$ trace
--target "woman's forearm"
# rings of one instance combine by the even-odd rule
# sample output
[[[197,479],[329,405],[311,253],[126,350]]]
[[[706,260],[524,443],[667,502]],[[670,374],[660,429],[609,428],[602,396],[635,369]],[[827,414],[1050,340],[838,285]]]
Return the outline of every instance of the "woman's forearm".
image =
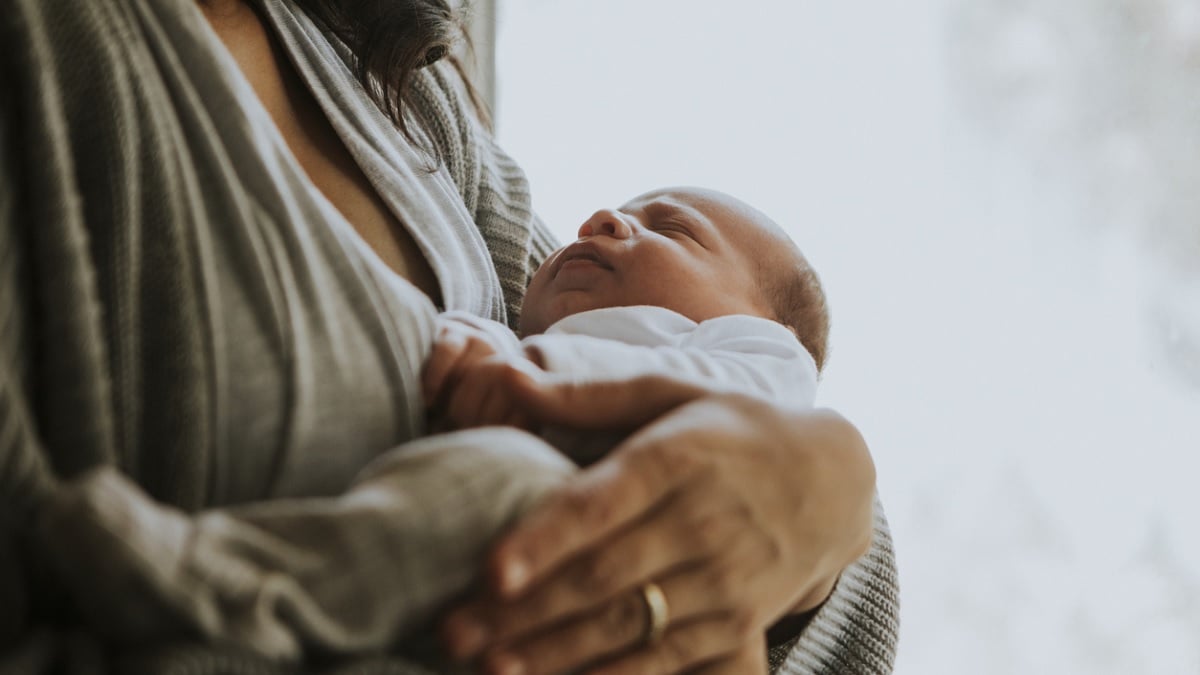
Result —
[[[796,413],[797,436],[805,438],[797,461],[818,463],[824,467],[844,489],[849,499],[857,499],[860,514],[851,537],[855,543],[839,551],[831,551],[826,573],[806,591],[792,608],[790,614],[803,614],[811,612],[821,605],[832,593],[842,571],[870,549],[873,536],[873,499],[876,479],[875,466],[865,439],[854,425],[841,415],[828,408],[809,412]]]
[[[835,602],[843,588],[854,598],[861,573],[844,583],[846,568],[873,542],[874,466],[858,431],[836,412],[786,410],[757,399],[735,396],[701,396],[698,400],[674,406],[534,512],[498,543],[491,560],[495,589],[504,602],[482,597],[452,613],[446,628],[453,654],[465,659],[490,651],[494,658],[524,661],[535,672],[612,657],[663,675],[685,672],[699,659],[735,667],[751,644],[762,650],[764,630],[793,610],[818,608],[810,620],[837,631],[845,615],[860,612],[856,602]],[[627,609],[647,583],[657,585],[670,608],[665,645],[637,643],[645,628],[623,620],[615,634],[610,610]],[[604,394],[618,396],[618,409],[644,391],[620,392],[604,386]],[[601,408],[612,403],[602,397],[591,401]],[[577,390],[575,403],[589,401]],[[817,633],[805,629],[801,642]],[[704,645],[694,651],[682,645]]]
[[[787,635],[775,634],[779,641],[771,654],[771,672],[885,674],[891,672],[895,658],[899,631],[899,591],[896,562],[890,530],[880,502],[876,497],[873,512],[873,534],[869,550],[843,570],[830,596],[813,611],[803,615],[803,629],[789,641]]]

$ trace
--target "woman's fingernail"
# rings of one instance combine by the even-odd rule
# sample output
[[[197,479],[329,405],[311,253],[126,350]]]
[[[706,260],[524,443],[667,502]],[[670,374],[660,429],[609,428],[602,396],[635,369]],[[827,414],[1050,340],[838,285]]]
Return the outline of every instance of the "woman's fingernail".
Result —
[[[460,615],[451,620],[449,630],[450,640],[449,649],[453,658],[457,660],[467,660],[478,654],[485,646],[490,636],[486,625],[474,618]]]
[[[525,663],[517,657],[507,654],[500,653],[492,656],[489,660],[489,672],[493,675],[524,675],[526,671]]]
[[[505,594],[514,594],[521,591],[528,581],[529,575],[529,569],[527,563],[523,560],[518,558],[508,562],[502,570],[501,589]]]

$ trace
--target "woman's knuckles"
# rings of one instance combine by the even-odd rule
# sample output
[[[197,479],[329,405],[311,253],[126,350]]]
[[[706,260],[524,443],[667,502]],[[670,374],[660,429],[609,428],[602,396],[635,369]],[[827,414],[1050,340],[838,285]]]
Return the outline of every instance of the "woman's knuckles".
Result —
[[[620,572],[618,566],[601,556],[588,556],[559,575],[543,581],[535,590],[515,600],[497,607],[492,613],[495,633],[500,638],[506,639],[530,633],[553,624],[570,615],[603,605],[620,591]],[[618,602],[608,606],[602,616],[607,616],[618,609],[628,609]]]
[[[624,593],[594,613],[580,616],[569,622],[557,624],[554,629],[524,640],[509,652],[524,662],[526,675],[556,674],[573,670],[583,664],[626,651],[640,640],[645,623],[645,610],[639,595],[632,593]]]
[[[570,491],[565,496],[563,506],[564,514],[571,524],[586,531],[596,531],[592,528],[606,528],[615,520],[616,506],[613,501],[605,491],[593,489]]]
[[[597,604],[593,595],[579,592],[571,585],[551,584],[542,586],[537,590],[498,607],[492,611],[493,631],[497,640],[507,640],[529,635],[561,621],[565,617],[577,613]]]
[[[570,671],[596,654],[604,651],[604,646],[597,642],[596,636],[587,634],[577,630],[570,629],[538,637],[532,641],[510,647],[504,650],[489,654],[485,661],[489,673],[519,672],[525,675],[557,675]],[[521,670],[511,670],[511,664],[521,663]]]
[[[633,642],[639,637],[646,620],[645,616],[645,609],[640,595],[632,593],[625,593],[610,602],[601,613],[597,625],[598,629],[609,635],[624,638],[620,641],[628,644]]]
[[[680,537],[672,546],[682,547],[692,552],[702,548],[707,556],[715,552],[708,549],[724,550],[733,542],[749,534],[751,529],[726,507],[728,500],[720,490],[706,493],[703,486],[696,488],[690,486],[670,504],[670,525]]]
[[[717,552],[727,545],[732,534],[730,524],[726,519],[716,516],[706,516],[697,519],[684,529],[685,543],[700,552],[709,553]]]
[[[575,564],[566,576],[567,585],[576,597],[583,601],[600,599],[609,597],[619,590],[622,576],[612,560],[602,553],[585,556],[580,562]]]

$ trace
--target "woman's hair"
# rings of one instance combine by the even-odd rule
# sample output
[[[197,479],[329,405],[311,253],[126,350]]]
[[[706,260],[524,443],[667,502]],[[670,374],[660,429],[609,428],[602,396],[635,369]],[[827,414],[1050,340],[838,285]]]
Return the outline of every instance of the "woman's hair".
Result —
[[[412,87],[417,71],[444,58],[450,58],[461,74],[462,68],[452,51],[460,42],[470,47],[464,25],[463,10],[454,7],[446,0],[295,0],[310,16],[344,42],[356,59],[354,66],[356,76],[379,107],[387,114],[410,141],[414,140],[406,116],[412,109]],[[483,120],[487,117],[479,97],[464,76],[474,104]],[[417,117],[418,124],[425,122]]]

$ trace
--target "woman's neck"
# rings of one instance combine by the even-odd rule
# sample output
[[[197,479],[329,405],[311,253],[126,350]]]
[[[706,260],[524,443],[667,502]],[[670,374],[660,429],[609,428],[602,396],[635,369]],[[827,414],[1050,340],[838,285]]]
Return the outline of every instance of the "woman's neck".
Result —
[[[197,0],[197,4],[210,23],[225,23],[231,21],[236,21],[253,11],[243,0]]]

